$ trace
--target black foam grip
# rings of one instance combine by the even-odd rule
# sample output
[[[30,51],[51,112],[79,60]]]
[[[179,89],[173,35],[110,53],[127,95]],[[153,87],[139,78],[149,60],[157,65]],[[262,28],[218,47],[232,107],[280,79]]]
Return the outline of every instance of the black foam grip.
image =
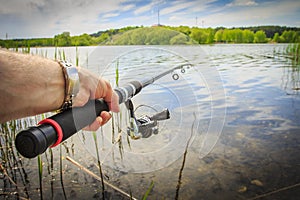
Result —
[[[109,108],[106,102],[102,100],[90,100],[85,106],[81,107],[76,107],[68,109],[65,111],[57,114],[51,117],[50,118],[58,123],[62,129],[63,133],[63,141],[65,140],[86,126],[90,124],[95,120],[97,116],[99,116],[102,111],[109,111]]]
[[[50,146],[56,141],[57,137],[55,129],[51,125],[47,124],[42,124],[42,125],[35,127],[30,127],[24,130],[17,134],[16,138],[15,143],[16,148],[21,155],[27,158],[33,158],[42,153],[46,151],[46,149]]]
[[[57,114],[49,118],[56,122],[61,128],[63,133],[63,140],[65,140],[86,126],[92,123],[99,114],[103,111],[109,111],[109,108],[106,102],[102,100],[90,100],[85,106],[79,107],[71,108],[63,112]],[[28,158],[32,158],[46,151],[47,148],[56,142],[57,138],[57,134],[55,128],[48,124],[44,124],[34,127],[30,127],[24,130],[17,134],[15,144],[17,149],[21,155]]]

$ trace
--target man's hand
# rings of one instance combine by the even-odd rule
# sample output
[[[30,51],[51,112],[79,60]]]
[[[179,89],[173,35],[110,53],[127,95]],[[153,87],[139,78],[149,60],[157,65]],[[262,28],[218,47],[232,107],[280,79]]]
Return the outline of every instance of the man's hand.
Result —
[[[109,107],[109,110],[113,112],[119,112],[119,106],[118,102],[119,102],[117,94],[114,92],[109,82],[101,78],[96,76],[87,70],[83,68],[78,68],[79,77],[80,81],[80,88],[78,93],[74,100],[73,105],[74,106],[81,106],[85,105],[88,101],[90,99],[99,99],[103,98],[107,103]],[[96,119],[93,123],[83,129],[90,131],[95,131],[101,126],[105,124],[111,118],[111,114],[109,112],[103,111]]]
[[[13,52],[6,50],[0,49],[0,81],[1,79],[0,90],[1,95],[0,102],[0,124],[10,120],[35,115],[60,109],[64,101],[65,89],[65,82],[62,69],[58,62],[38,56]],[[74,100],[74,106],[82,106],[86,104],[89,99],[98,99],[103,98],[108,104],[110,111],[119,112],[118,97],[113,91],[109,82],[101,78],[96,76],[87,70],[79,67],[78,70],[80,82],[80,88],[79,92]],[[107,122],[111,117],[110,112],[102,112],[96,120],[85,129],[94,131]]]

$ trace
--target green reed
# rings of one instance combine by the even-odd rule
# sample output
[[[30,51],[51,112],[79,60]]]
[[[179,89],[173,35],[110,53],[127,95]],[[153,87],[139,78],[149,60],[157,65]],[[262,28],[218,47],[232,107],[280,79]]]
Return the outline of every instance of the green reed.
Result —
[[[145,193],[142,198],[142,200],[147,200],[148,197],[154,186],[154,182],[152,180],[150,184],[150,185],[146,192]]]
[[[115,121],[114,117],[115,119],[115,114],[112,114],[111,125],[112,123],[112,130],[111,128],[112,133],[112,137],[111,139],[113,144],[115,140]],[[117,87],[119,83],[119,62],[117,59],[117,62],[115,72],[115,83]],[[117,116],[117,120],[119,119]],[[118,117],[118,114],[117,115]]]
[[[56,44],[54,54],[54,60],[57,60],[58,54],[58,49]]]
[[[124,149],[121,135],[122,131],[122,120],[123,122],[122,117],[122,112],[121,112],[116,115],[117,125],[118,135],[117,140],[119,148],[119,152],[121,157],[122,160],[123,158],[123,153]],[[115,83],[116,87],[119,87],[119,77],[120,79],[119,70],[119,60],[117,60],[115,72]],[[127,136],[127,141],[129,146],[130,146],[130,142]],[[114,128],[114,123],[113,126]],[[114,139],[114,136],[113,137]]]
[[[54,183],[55,177],[53,171],[54,173],[54,163],[53,165],[54,161],[53,152],[51,148],[50,147],[48,151],[50,155],[48,156],[47,152],[44,153],[46,154],[44,154],[47,161],[47,164],[48,174],[51,175],[50,186],[51,184],[51,193],[52,197],[51,195],[52,199],[54,195]],[[50,161],[49,159],[48,157],[50,157]]]
[[[103,175],[101,164],[101,162],[99,152],[97,140],[97,136],[96,132],[91,133],[93,134],[94,143],[95,143],[96,152],[97,160],[97,164],[98,166],[101,179],[102,191],[102,198],[105,199],[105,189]]]
[[[40,199],[43,199],[43,183],[42,179],[43,171],[43,165],[41,155],[38,155],[38,165],[39,179],[39,183],[40,191],[39,189],[40,193]]]
[[[117,62],[115,72],[115,81],[117,88],[119,85],[119,60],[117,60]]]
[[[284,59],[283,71],[282,78],[282,83],[281,85],[288,95],[298,95],[300,90],[300,43],[294,43],[275,50],[275,48],[273,52],[274,54],[274,58],[277,58]]]
[[[60,148],[59,151],[60,149],[59,156],[60,154],[59,158],[59,162],[60,174],[60,180],[61,184],[64,197],[64,199],[67,199],[64,185],[63,178],[63,162],[62,149],[62,145],[60,145],[59,148]]]
[[[286,49],[286,53],[291,56],[292,60],[294,65],[299,65],[300,61],[300,43],[295,43],[293,44],[289,44],[287,48]]]
[[[76,48],[76,66],[79,66],[79,53],[77,45]]]
[[[291,61],[291,66],[289,70],[287,70],[288,72],[287,76],[288,76],[286,80],[288,80],[291,88],[294,92],[292,93],[297,94],[298,94],[300,90],[300,43],[296,43],[294,44],[289,44],[287,48],[286,49],[286,55],[287,53],[290,57]]]
[[[18,174],[16,170],[13,169],[15,168],[19,169],[15,159],[17,157],[14,154],[12,141],[14,137],[12,134],[14,134],[15,126],[16,121],[12,121],[14,122],[1,124],[1,128],[0,130],[1,134],[0,139],[0,146],[1,152],[0,150],[1,158],[1,174],[6,176],[3,179],[3,184],[4,186],[9,186],[6,188],[15,187],[17,191],[18,189],[16,184],[18,181]],[[3,192],[5,192],[5,187],[3,188]]]
[[[175,197],[174,199],[177,200],[179,199],[179,193],[182,183],[183,171],[185,167],[186,159],[187,159],[188,149],[190,145],[191,140],[194,136],[195,135],[194,128],[196,124],[197,120],[197,116],[196,116],[195,112],[193,113],[194,119],[194,120],[191,127],[191,134],[186,144],[182,162],[181,167],[178,174],[178,181],[177,181]]]
[[[31,50],[30,44],[29,43],[27,47],[23,47],[22,49],[22,53],[25,53],[30,54]]]
[[[87,51],[86,58],[86,67],[88,70],[89,65],[88,67],[89,62],[88,57],[88,53]]]
[[[18,197],[21,195],[24,196],[29,197],[27,186],[28,180],[27,174],[24,168],[22,160],[19,154],[14,147],[14,142],[16,135],[17,131],[22,127],[21,120],[11,120],[11,121],[4,123],[0,125],[0,153],[1,173],[5,175],[0,184],[3,186],[2,192],[5,193],[6,189],[8,189],[8,194],[14,195]],[[15,188],[16,192],[11,192],[11,188]],[[24,187],[20,186],[21,183]]]
[[[64,50],[58,50],[59,60],[66,60],[66,55]]]

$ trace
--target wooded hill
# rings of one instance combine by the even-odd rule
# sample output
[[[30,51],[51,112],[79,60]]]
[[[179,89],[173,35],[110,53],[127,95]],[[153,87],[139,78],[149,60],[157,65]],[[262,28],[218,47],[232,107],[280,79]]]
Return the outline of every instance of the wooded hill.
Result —
[[[225,43],[265,43],[269,42],[280,43],[300,43],[300,28],[294,27],[270,26],[247,27],[233,28],[226,28],[222,27],[214,28],[205,28],[182,26],[175,27],[167,26],[146,27],[130,26],[119,29],[112,29],[91,34],[84,34],[77,36],[71,36],[69,32],[64,32],[61,34],[56,35],[52,38],[15,39],[0,40],[0,46],[3,47],[10,48],[44,46],[79,46],[102,45],[177,45],[200,44]]]
[[[143,28],[139,28],[132,30],[127,31],[121,34],[117,34],[112,37],[111,40],[106,42],[106,44],[121,45],[180,45],[197,44],[197,42],[196,42],[187,35],[184,34],[178,31],[165,28],[161,27],[147,27]]]

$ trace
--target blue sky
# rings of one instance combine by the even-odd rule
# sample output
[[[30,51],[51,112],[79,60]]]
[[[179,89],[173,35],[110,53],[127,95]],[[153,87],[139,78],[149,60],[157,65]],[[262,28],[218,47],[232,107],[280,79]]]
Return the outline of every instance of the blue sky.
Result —
[[[72,35],[79,35],[85,33],[92,33],[113,28],[119,28],[127,26],[150,26],[158,23],[158,10],[160,17],[160,23],[166,25],[177,26],[182,25],[204,27],[217,27],[221,26],[228,27],[267,25],[273,25],[292,26],[300,27],[300,0],[194,0],[177,0],[173,1],[169,0],[0,0],[0,38],[5,38],[7,34],[9,38],[50,37],[68,30]]]

